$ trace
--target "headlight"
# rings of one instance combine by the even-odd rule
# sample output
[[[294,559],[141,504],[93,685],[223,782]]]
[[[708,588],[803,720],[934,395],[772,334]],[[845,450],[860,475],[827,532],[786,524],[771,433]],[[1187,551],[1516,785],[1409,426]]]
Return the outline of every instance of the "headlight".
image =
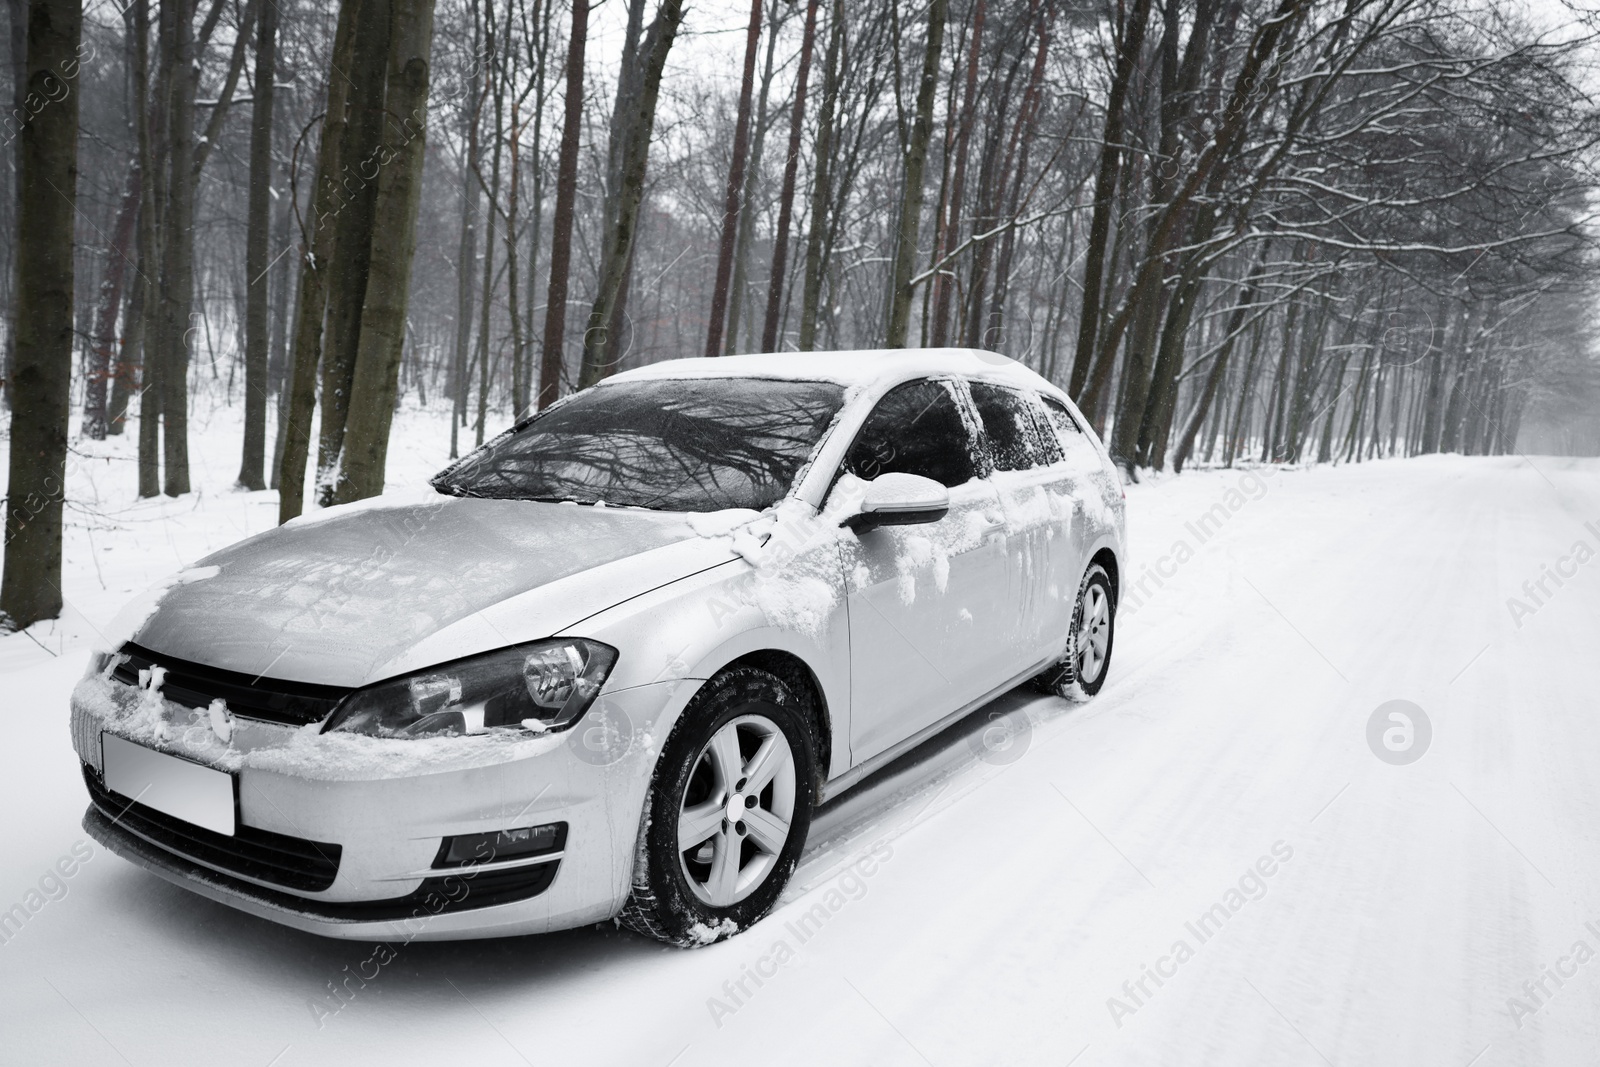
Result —
[[[616,649],[594,641],[578,638],[536,642],[466,659],[369,687],[347,696],[330,717],[322,732],[341,731],[384,737],[410,738],[481,733],[492,728],[525,728],[540,732],[569,726],[590,706],[616,660]]]

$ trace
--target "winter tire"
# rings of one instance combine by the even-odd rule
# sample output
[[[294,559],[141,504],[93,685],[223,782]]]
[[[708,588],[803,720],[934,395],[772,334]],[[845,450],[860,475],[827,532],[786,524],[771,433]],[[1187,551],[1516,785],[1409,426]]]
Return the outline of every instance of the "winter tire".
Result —
[[[619,919],[635,931],[684,948],[714,943],[755,923],[773,907],[795,867],[809,831],[815,770],[808,704],[778,677],[754,667],[737,667],[712,679],[697,693],[667,738],[647,797],[631,894]]]
[[[1115,602],[1109,576],[1100,564],[1092,564],[1084,576],[1075,603],[1066,654],[1063,659],[1038,676],[1034,681],[1042,690],[1079,702],[1087,701],[1099,692],[1107,675],[1113,647]]]

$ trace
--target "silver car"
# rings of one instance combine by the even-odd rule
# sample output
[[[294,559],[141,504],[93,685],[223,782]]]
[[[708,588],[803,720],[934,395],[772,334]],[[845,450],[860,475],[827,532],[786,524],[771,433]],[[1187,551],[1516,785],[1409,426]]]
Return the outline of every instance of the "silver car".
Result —
[[[745,356],[665,362],[624,373],[551,406],[440,473],[426,495],[381,497],[302,518],[206,557],[133,605],[72,695],[72,736],[91,798],[84,827],[107,848],[179,885],[252,914],[323,935],[377,941],[479,937],[559,930],[611,918],[675,945],[707,944],[750,926],[774,906],[805,845],[812,809],[1007,689],[1028,681],[1077,700],[1094,695],[1107,677],[1124,549],[1124,492],[1101,444],[1060,389],[992,352],[929,350]]]

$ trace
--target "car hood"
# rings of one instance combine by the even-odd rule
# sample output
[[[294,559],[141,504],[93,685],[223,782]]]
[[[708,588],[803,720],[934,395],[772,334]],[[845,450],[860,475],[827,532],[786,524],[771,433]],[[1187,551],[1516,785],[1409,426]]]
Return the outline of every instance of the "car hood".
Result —
[[[415,667],[554,633],[623,600],[732,558],[724,539],[699,538],[686,515],[538,502],[429,496],[420,502],[390,504],[382,498],[316,514],[240,542],[201,560],[161,595],[146,618],[131,631],[135,642],[151,651],[215,667],[281,680],[357,686]],[[515,597],[514,613],[503,609]]]

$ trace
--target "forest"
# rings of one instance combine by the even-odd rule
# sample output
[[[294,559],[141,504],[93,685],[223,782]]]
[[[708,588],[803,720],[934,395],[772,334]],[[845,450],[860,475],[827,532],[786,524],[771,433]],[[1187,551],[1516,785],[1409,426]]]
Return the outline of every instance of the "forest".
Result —
[[[3,0],[0,197],[0,343],[10,447],[1,614],[15,628],[59,613],[65,472],[82,441],[135,437],[140,496],[189,494],[193,411],[237,408],[245,425],[236,481],[243,490],[277,489],[279,519],[380,494],[397,410],[448,409],[451,458],[617,369],[689,355],[949,346],[985,348],[1025,364],[1068,390],[1129,477],[1202,465],[1347,463],[1431,453],[1600,452],[1600,365],[1594,353],[1597,29],[1581,10],[1445,0],[622,0]]]

